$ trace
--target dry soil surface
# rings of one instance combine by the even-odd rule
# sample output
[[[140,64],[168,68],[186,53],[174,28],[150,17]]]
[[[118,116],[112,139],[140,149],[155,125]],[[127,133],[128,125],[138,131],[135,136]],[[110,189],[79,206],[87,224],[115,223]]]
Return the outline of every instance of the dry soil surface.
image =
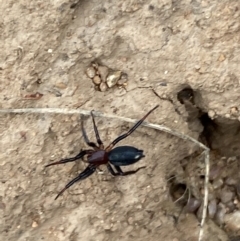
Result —
[[[150,122],[163,125],[202,141],[212,149],[211,161],[215,166],[211,169],[210,200],[218,206],[212,218],[208,217],[204,229],[204,240],[217,241],[229,240],[230,236],[236,237],[240,232],[238,211],[239,207],[238,163],[240,154],[239,144],[240,136],[240,67],[240,1],[194,0],[179,1],[161,0],[101,1],[97,0],[79,1],[68,0],[34,1],[21,0],[17,1],[2,0],[0,8],[0,39],[0,105],[1,109],[14,108],[61,108],[93,110],[130,118],[139,119],[158,103],[158,108],[146,120]],[[199,226],[199,211],[187,212],[184,202],[177,201],[182,188],[186,195],[201,202],[203,198],[204,160],[199,146],[166,133],[142,126],[121,143],[144,149],[145,159],[123,170],[132,170],[142,166],[147,166],[134,175],[122,177],[114,177],[103,167],[87,179],[74,185],[55,201],[55,197],[65,185],[87,166],[83,161],[45,168],[48,163],[77,154],[81,148],[87,148],[82,136],[79,115],[25,113],[21,114],[1,114],[0,127],[1,142],[0,163],[1,168],[0,187],[0,240],[19,241],[52,240],[88,241],[138,240],[191,241],[198,240]],[[114,87],[104,92],[97,91],[92,82],[86,75],[86,70],[94,61],[115,70],[120,70],[127,74],[129,80],[124,88]],[[97,117],[96,121],[102,139],[106,145],[133,125],[116,119]],[[95,141],[91,118],[85,117],[85,126],[90,139]]]

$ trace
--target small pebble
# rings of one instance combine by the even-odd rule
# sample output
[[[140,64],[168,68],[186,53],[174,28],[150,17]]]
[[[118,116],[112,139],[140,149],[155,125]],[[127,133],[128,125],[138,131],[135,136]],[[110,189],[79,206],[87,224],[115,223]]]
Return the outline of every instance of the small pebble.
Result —
[[[236,206],[238,204],[238,200],[236,199],[235,198],[233,202]]]
[[[232,107],[230,111],[231,114],[234,115],[238,114],[238,112],[239,112],[237,107]]]
[[[92,77],[93,79],[96,73],[95,69],[92,67],[88,67],[86,71],[86,75],[90,78],[92,79]]]
[[[104,82],[106,82],[107,76],[108,76],[109,70],[106,66],[99,66],[98,68],[98,72],[101,77],[101,80]]]
[[[60,89],[65,89],[67,86],[65,83],[61,82],[57,83],[56,82],[55,87],[56,87]]]
[[[121,76],[121,71],[114,71],[110,72],[107,78],[106,82],[108,87],[110,88],[117,84],[117,83]]]
[[[210,201],[208,205],[208,213],[210,218],[214,218],[215,215],[217,211],[217,203],[216,199],[214,199]]]
[[[102,82],[99,87],[99,88],[101,92],[105,92],[106,91],[108,87],[107,86],[104,82]]]
[[[215,219],[218,224],[221,225],[224,223],[224,219],[226,212],[225,206],[224,205],[220,203],[217,208],[217,212],[215,216]]]
[[[128,222],[131,226],[132,225],[134,220],[132,219],[134,218],[130,217],[128,218]]]
[[[235,204],[231,201],[227,203],[226,204],[228,214],[229,212],[233,212],[236,208]]]
[[[117,80],[117,85],[120,85],[121,86],[127,83],[128,79],[128,75],[124,73],[123,73],[118,81]]]
[[[236,211],[236,212],[225,215],[224,220],[228,228],[232,230],[233,231],[239,231],[240,229],[240,211]]]
[[[218,179],[214,181],[213,184],[212,184],[214,189],[216,189],[220,188],[223,184],[223,180],[222,179]]]
[[[211,119],[215,119],[214,118],[216,114],[215,111],[211,110],[208,111],[208,115]]]
[[[222,203],[226,204],[224,203],[227,203],[232,200],[234,196],[233,192],[232,192],[229,190],[223,189],[221,193],[221,198],[220,196]]]
[[[39,225],[38,224],[35,220],[32,224],[32,227],[35,228]]]
[[[99,85],[101,82],[101,78],[100,77],[96,75],[95,77],[94,75],[93,82],[94,84]]]
[[[225,60],[225,56],[222,54],[221,53],[218,59],[220,62],[224,61]]]
[[[210,181],[214,180],[221,174],[222,168],[223,167],[218,166],[220,165],[215,164],[211,166],[209,174],[209,179]]]
[[[197,198],[190,198],[188,201],[188,202],[186,206],[186,211],[192,213],[193,213],[200,207],[201,203],[201,201],[196,199]]]
[[[201,220],[203,211],[203,203],[199,208],[197,212],[197,215],[196,215],[199,220]]]
[[[237,184],[237,180],[231,177],[228,177],[225,181],[226,184],[229,185],[236,185]]]

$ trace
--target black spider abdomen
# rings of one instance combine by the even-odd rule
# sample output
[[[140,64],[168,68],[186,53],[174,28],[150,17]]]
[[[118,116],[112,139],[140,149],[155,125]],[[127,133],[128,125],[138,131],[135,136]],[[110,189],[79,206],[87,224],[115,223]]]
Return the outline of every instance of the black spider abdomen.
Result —
[[[138,161],[143,157],[144,157],[143,152],[143,151],[131,146],[120,146],[115,148],[108,153],[108,158],[110,163],[116,166],[125,166],[130,165]]]

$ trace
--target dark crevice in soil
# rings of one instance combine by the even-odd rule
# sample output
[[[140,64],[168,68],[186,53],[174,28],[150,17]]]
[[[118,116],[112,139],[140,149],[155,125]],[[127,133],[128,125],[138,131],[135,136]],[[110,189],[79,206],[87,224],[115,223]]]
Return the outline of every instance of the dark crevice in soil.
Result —
[[[188,114],[187,121],[190,129],[195,128],[199,134],[199,140],[210,148],[210,158],[209,191],[208,218],[211,219],[227,233],[232,236],[239,237],[240,231],[235,229],[229,229],[229,224],[234,217],[234,213],[240,211],[240,178],[239,174],[240,170],[240,121],[221,117],[211,119],[208,114],[208,110],[203,108],[203,100],[199,91],[193,89],[189,86],[187,86],[177,93],[177,97],[179,101],[185,108]],[[195,213],[197,218],[201,219],[203,193],[205,174],[205,167],[201,164],[203,161],[201,154],[196,152],[187,157],[181,161],[182,172],[174,173],[175,178],[170,181],[170,194],[174,202],[187,212]]]
[[[219,155],[227,157],[234,156],[240,156],[240,145],[239,147],[240,139],[240,122],[237,120],[233,120],[221,117],[213,119],[210,118],[206,110],[201,109],[201,102],[202,98],[200,92],[190,88],[192,87],[187,87],[178,92],[177,97],[180,103],[184,105],[188,114],[187,122],[189,123],[189,127],[195,125],[199,125],[199,121],[203,129],[199,131],[200,134],[199,139],[212,150],[217,151]]]

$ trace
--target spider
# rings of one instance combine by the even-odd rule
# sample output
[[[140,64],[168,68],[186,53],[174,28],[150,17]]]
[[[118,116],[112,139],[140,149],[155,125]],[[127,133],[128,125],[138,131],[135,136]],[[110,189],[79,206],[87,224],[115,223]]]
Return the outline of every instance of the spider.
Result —
[[[101,141],[94,117],[93,112],[91,112],[92,120],[97,143],[90,142],[87,136],[83,123],[83,118],[81,118],[81,127],[84,140],[88,146],[92,147],[93,149],[81,150],[79,154],[74,157],[70,158],[63,159],[59,161],[51,163],[44,167],[48,167],[54,165],[62,164],[75,161],[79,159],[83,159],[84,156],[87,155],[87,162],[89,164],[84,171],[80,173],[77,177],[70,181],[59,193],[56,197],[55,200],[67,189],[75,183],[79,181],[83,180],[87,178],[94,173],[99,166],[105,164],[110,172],[113,176],[124,176],[133,174],[146,167],[141,167],[133,171],[123,172],[120,166],[125,166],[133,164],[137,162],[144,157],[143,151],[131,146],[120,146],[113,149],[116,144],[134,132],[143,122],[159,105],[157,105],[152,109],[141,119],[126,133],[121,135],[114,140],[108,147],[104,148],[103,142]],[[115,169],[114,171],[113,166]]]

